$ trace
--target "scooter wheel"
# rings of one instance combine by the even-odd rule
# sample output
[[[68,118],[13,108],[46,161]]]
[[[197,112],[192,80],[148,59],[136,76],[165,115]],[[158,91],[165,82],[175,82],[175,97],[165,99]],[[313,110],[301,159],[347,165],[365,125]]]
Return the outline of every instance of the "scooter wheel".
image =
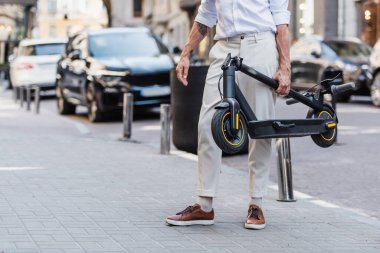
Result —
[[[239,152],[246,146],[248,141],[247,126],[245,119],[241,117],[243,115],[239,114],[238,133],[233,134],[231,130],[230,123],[231,119],[230,115],[230,111],[227,109],[217,109],[213,116],[212,121],[211,129],[214,140],[220,149],[224,152],[228,154],[234,154]]]
[[[321,147],[325,148],[329,147],[334,144],[336,140],[337,132],[337,125],[335,125],[335,126],[331,128],[326,132],[320,134],[312,135],[311,136],[311,137],[315,144],[316,144]],[[314,112],[312,115],[313,118],[329,119],[333,119],[334,113],[328,106],[323,106],[323,110]]]

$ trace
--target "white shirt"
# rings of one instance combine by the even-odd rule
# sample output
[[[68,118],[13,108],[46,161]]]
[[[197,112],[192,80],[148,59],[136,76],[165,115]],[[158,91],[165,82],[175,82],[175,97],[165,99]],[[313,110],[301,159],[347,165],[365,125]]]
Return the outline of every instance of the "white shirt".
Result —
[[[270,31],[277,32],[276,26],[282,24],[289,24],[290,20],[290,12],[287,10],[288,6],[288,0],[202,0],[195,21],[210,27],[217,25],[215,38],[216,40],[229,37],[233,37],[239,35]]]

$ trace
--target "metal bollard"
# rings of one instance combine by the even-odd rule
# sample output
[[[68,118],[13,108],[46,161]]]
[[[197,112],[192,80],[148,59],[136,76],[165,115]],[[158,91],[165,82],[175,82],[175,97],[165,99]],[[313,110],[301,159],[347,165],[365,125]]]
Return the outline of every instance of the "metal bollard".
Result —
[[[26,110],[29,111],[30,111],[31,103],[31,87],[26,87]]]
[[[169,154],[170,152],[170,105],[168,104],[162,104],[160,108],[160,118],[161,132],[160,151],[161,154]]]
[[[131,137],[132,131],[133,111],[133,94],[131,93],[125,93],[123,99],[123,139],[125,140],[129,140]]]
[[[24,103],[24,99],[25,87],[21,86],[19,87],[20,103],[20,108],[23,108]]]
[[[15,103],[17,103],[18,97],[18,87],[13,87],[12,91],[13,95],[13,99]]]
[[[278,201],[287,202],[292,202],[296,201],[293,194],[292,172],[291,157],[290,143],[289,138],[280,138],[276,140],[277,157],[278,163],[277,162],[278,178],[278,188],[279,196]]]
[[[40,87],[36,86],[35,88],[34,86],[34,103],[35,105],[34,110],[35,114],[39,114],[40,108]]]

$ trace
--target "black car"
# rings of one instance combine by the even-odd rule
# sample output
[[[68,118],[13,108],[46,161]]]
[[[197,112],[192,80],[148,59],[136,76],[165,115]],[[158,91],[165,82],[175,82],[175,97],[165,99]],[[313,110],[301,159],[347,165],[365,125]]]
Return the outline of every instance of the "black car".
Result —
[[[355,90],[341,94],[339,94],[338,101],[348,101],[352,94],[365,95],[369,95],[369,86],[372,79],[372,75],[369,66],[369,59],[372,49],[367,45],[354,40],[322,39],[315,37],[303,38],[296,42],[291,48],[292,82],[292,86],[297,89],[307,89],[326,78],[325,72],[330,70],[343,71],[343,82],[354,82],[356,86]]]
[[[101,121],[114,112],[121,113],[123,100],[123,93],[129,92],[134,94],[134,107],[148,107],[170,102],[170,71],[174,65],[173,61],[169,55],[168,50],[157,37],[146,28],[138,28],[112,28],[89,32],[80,33],[69,39],[65,54],[58,63],[57,88],[57,106],[60,114],[74,114],[77,105],[88,106],[88,119],[92,122]]]

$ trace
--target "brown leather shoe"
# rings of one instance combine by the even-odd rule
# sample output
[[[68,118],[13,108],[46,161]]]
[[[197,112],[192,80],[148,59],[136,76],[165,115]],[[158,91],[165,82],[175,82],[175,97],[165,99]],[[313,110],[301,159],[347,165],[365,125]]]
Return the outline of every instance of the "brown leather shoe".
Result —
[[[245,228],[250,229],[261,229],[265,228],[265,220],[262,209],[258,206],[253,204],[252,203],[249,207],[247,219],[245,223]]]
[[[167,217],[166,222],[171,225],[181,226],[196,225],[213,225],[214,223],[214,211],[206,212],[202,210],[199,204],[195,204],[192,206],[190,206],[175,215],[169,216]]]

